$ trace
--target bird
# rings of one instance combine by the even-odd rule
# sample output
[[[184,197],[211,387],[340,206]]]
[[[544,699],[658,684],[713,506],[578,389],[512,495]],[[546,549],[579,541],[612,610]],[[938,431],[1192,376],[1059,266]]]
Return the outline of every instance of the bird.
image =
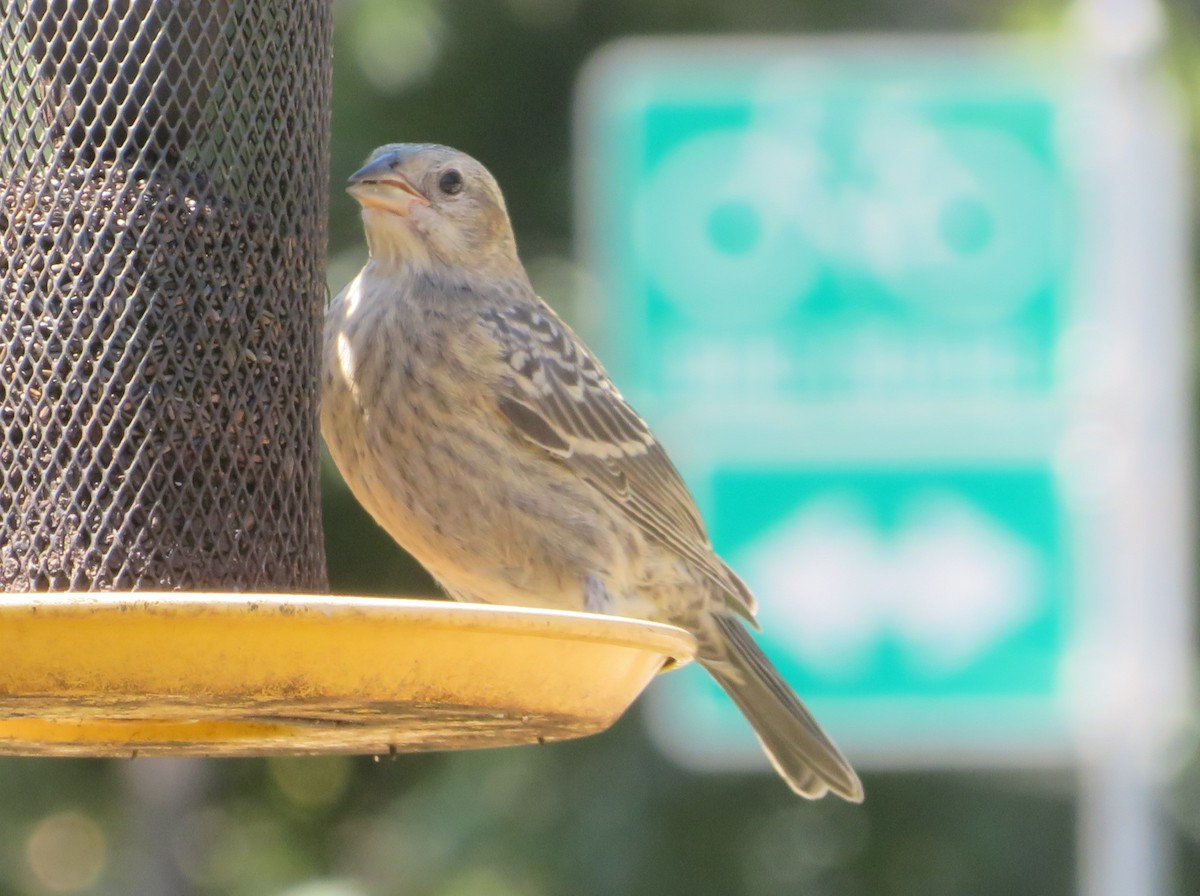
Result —
[[[758,603],[749,588],[714,551],[696,503],[658,440],[621,394],[595,355],[536,293],[520,259],[502,190],[483,164],[461,151],[437,144],[396,143],[378,147],[349,179],[347,190],[359,205],[368,248],[366,265],[327,307],[321,365],[321,430],[332,457],[351,491],[378,524],[425,568],[451,599],[620,615],[677,625],[695,636],[698,661],[741,709],[779,775],[799,795],[815,800],[829,793],[860,803],[864,792],[857,774],[749,634]]]

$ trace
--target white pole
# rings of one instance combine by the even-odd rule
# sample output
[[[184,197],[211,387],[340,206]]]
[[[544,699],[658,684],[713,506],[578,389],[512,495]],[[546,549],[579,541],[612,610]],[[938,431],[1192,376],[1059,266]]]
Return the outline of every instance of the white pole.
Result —
[[[1156,764],[1183,700],[1190,660],[1191,539],[1189,497],[1187,217],[1186,165],[1165,91],[1152,68],[1163,37],[1163,11],[1157,0],[1076,0],[1074,11],[1087,68],[1103,98],[1103,141],[1097,160],[1104,175],[1104,195],[1094,199],[1105,238],[1104,295],[1086,297],[1108,303],[1116,337],[1110,351],[1139,360],[1108,397],[1115,432],[1125,432],[1129,452],[1111,498],[1120,522],[1108,533],[1113,549],[1109,602],[1096,647],[1102,662],[1092,666],[1092,713],[1081,732],[1081,794],[1078,823],[1081,896],[1166,896],[1173,888],[1172,857],[1158,796]]]

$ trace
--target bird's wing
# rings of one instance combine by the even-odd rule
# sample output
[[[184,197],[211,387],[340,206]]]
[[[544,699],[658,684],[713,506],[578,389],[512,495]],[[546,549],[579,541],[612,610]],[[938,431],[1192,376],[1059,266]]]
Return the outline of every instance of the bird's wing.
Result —
[[[757,602],[742,581],[714,554],[699,511],[674,465],[640,416],[626,402],[595,357],[549,307],[539,303],[520,303],[484,313],[481,323],[496,342],[504,368],[503,389],[498,401],[499,410],[522,436],[553,455],[624,510],[645,532],[692,564],[723,591],[731,607],[752,622]]]

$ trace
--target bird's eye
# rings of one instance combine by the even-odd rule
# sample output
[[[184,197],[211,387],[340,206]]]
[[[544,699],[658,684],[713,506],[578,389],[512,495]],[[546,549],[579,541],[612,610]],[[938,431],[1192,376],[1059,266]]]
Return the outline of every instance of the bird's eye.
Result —
[[[445,194],[450,195],[454,195],[462,191],[464,184],[462,174],[456,169],[449,169],[442,174],[439,181],[439,189]]]

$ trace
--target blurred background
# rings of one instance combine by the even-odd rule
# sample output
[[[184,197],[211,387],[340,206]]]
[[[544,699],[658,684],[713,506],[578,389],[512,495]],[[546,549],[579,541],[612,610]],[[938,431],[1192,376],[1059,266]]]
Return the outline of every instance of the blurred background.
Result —
[[[940,769],[910,759],[863,775],[868,797],[862,807],[799,801],[766,769],[695,773],[666,758],[647,733],[645,700],[610,732],[585,741],[534,748],[430,756],[202,761],[0,760],[0,894],[216,894],[270,896],[520,896],[634,893],[769,896],[801,893],[894,896],[1063,894],[1077,891],[1081,775],[1052,748],[1049,761]],[[329,286],[339,291],[366,259],[356,207],[340,186],[373,147],[391,141],[434,141],[458,146],[486,162],[505,189],[524,259],[540,293],[598,346],[622,343],[604,312],[605,277],[580,260],[622,250],[594,233],[581,245],[579,164],[601,177],[623,172],[578,148],[576,86],[588,57],[617,37],[664,35],[1010,34],[1054,38],[1075,27],[1068,4],[1046,0],[736,0],[337,0]],[[343,594],[433,594],[431,582],[362,512],[327,463],[324,482],[326,535],[332,587]],[[1153,768],[1162,793],[1161,816],[1173,861],[1169,892],[1200,893],[1200,743],[1192,716],[1174,734]],[[1187,1],[1164,5],[1163,46],[1154,66],[1169,82],[1191,160],[1200,98],[1200,9]],[[689,465],[697,460],[646,387],[647,416],[663,415],[666,445]],[[885,755],[845,725],[851,755]],[[637,361],[621,357],[613,372],[637,377]],[[720,501],[701,495],[711,514]]]

